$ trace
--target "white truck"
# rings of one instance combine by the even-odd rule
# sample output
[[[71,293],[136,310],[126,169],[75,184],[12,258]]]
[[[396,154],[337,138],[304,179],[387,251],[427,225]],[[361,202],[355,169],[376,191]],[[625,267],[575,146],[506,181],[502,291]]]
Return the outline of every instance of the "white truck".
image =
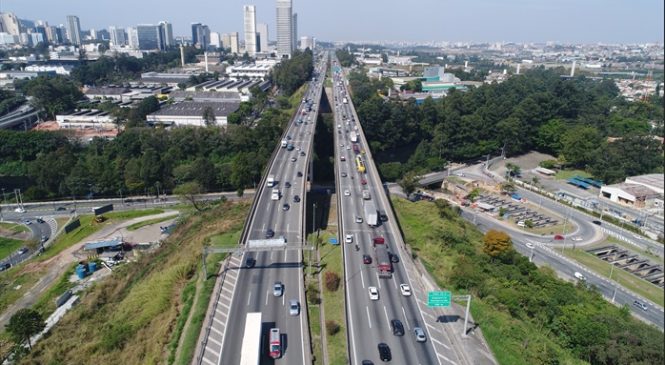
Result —
[[[272,189],[271,200],[279,200],[280,198],[280,193],[279,189],[275,188]]]
[[[288,143],[289,142],[285,139],[284,138],[281,142],[281,146],[282,148],[286,148]]]
[[[273,175],[269,175],[266,182],[266,186],[269,187],[273,187],[275,184],[275,176]]]
[[[369,200],[365,200],[364,203],[364,208],[365,220],[367,224],[371,227],[376,227],[378,224],[378,214],[377,209],[373,201]]]

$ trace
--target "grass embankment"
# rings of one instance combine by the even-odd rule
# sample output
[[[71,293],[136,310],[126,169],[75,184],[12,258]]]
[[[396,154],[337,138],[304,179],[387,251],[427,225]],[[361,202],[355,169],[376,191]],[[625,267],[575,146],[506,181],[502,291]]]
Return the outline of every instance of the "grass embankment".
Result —
[[[134,231],[139,229],[143,227],[155,224],[174,219],[177,216],[175,215],[171,216],[153,219],[135,223],[131,225],[127,226],[127,230],[130,231]]]
[[[23,245],[23,241],[2,237],[0,237],[0,260],[4,259],[14,252]]]
[[[413,203],[394,197],[393,203],[407,243],[442,288],[450,289],[456,294],[470,293],[473,297],[471,308],[474,319],[480,326],[489,345],[500,364],[520,365],[535,364],[633,363],[658,364],[663,363],[663,333],[631,317],[628,308],[618,308],[605,301],[600,294],[581,286],[559,280],[549,268],[540,269],[512,250],[492,259],[482,251],[482,234],[471,224],[461,219],[455,209],[426,202]]]
[[[200,258],[202,247],[209,237],[225,233],[242,226],[249,206],[247,202],[235,203],[228,202],[187,218],[163,244],[160,248],[140,256],[137,261],[120,266],[113,272],[112,277],[97,283],[82,295],[81,302],[52,329],[49,336],[35,345],[33,350],[22,363],[29,364],[62,364],[87,363],[122,364],[157,364],[174,363],[176,345],[184,331],[184,324],[191,311],[199,310],[194,304],[197,295],[202,295],[198,302],[203,302],[210,293],[201,293],[197,282],[200,278]],[[212,289],[211,285],[203,285],[204,288]]]
[[[92,215],[80,216],[81,226],[69,233],[62,233],[50,247],[41,255],[27,262],[29,265],[23,264],[19,265],[0,275],[0,312],[5,311],[8,306],[12,304],[26,293],[29,289],[33,287],[46,272],[47,267],[38,265],[32,265],[29,263],[39,263],[51,258],[74,244],[79,242],[95,232],[110,224],[115,224],[123,220],[149,215],[162,213],[162,210],[155,209],[143,210],[110,213],[105,215],[108,219],[102,223],[94,223]]]
[[[583,170],[561,170],[557,171],[554,177],[559,180],[567,180],[573,177],[578,176],[585,178],[592,178],[591,174],[588,173]]]
[[[663,296],[663,289],[644,280],[628,272],[616,267],[612,270],[612,264],[600,259],[596,255],[586,252],[586,246],[584,249],[568,250],[564,250],[564,255],[578,262],[587,268],[599,275],[609,278],[611,271],[612,273],[612,280],[624,287],[643,297],[648,299],[662,307],[665,303]]]
[[[31,231],[29,229],[29,228],[24,225],[20,224],[4,222],[0,222],[0,229],[9,231],[16,234],[22,233]]]
[[[33,309],[41,313],[44,319],[45,319],[55,311],[56,307],[56,299],[68,290],[74,288],[75,283],[70,282],[69,277],[75,273],[75,267],[79,264],[74,262],[64,274],[62,274],[57,283],[46,290],[40,297],[37,302],[33,305]]]

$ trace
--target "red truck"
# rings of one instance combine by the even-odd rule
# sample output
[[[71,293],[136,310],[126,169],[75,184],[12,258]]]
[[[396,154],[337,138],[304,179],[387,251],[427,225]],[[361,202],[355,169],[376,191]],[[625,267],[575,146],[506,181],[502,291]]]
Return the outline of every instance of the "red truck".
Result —
[[[385,240],[384,238],[379,236],[373,239],[373,244],[375,252],[375,261],[378,272],[380,278],[392,278],[392,263],[390,259],[390,256],[386,247]]]

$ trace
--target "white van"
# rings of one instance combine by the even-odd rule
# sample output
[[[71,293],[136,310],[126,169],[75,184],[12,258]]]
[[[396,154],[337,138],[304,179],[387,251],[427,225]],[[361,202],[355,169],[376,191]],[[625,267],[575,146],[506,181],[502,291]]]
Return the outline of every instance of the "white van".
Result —
[[[281,142],[281,146],[282,148],[286,148],[288,143],[286,139],[283,139]]]

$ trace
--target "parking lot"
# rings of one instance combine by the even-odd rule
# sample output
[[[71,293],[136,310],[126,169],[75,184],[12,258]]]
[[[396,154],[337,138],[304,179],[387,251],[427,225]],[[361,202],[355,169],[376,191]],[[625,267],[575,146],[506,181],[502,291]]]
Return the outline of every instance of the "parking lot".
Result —
[[[533,228],[543,228],[559,225],[560,221],[525,207],[523,203],[510,199],[488,195],[481,195],[476,201],[476,204],[480,203],[484,203],[478,206],[483,210],[492,211],[504,210],[503,218],[512,220],[519,226]]]

